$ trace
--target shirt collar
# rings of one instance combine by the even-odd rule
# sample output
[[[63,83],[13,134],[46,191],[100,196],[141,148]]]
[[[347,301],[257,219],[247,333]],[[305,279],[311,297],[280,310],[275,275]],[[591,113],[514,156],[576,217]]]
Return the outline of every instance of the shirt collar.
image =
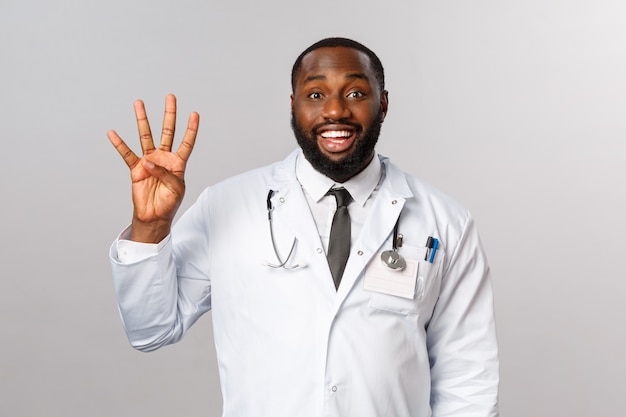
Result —
[[[382,169],[380,159],[376,153],[372,160],[364,170],[344,183],[338,183],[322,174],[315,169],[304,156],[302,152],[297,155],[296,168],[296,175],[299,182],[304,189],[315,202],[319,202],[327,193],[332,188],[342,187],[347,189],[356,203],[363,206],[372,193],[376,188],[381,178]]]

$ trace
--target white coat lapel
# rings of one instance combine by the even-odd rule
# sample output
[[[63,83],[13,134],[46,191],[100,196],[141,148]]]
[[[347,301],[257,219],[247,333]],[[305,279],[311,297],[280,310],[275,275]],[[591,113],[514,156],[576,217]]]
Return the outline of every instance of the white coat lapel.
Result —
[[[273,218],[278,229],[283,228],[289,235],[287,241],[281,248],[287,244],[291,244],[294,236],[297,240],[295,257],[317,253],[317,248],[323,247],[313,218],[305,196],[295,174],[296,157],[299,151],[295,151],[281,163],[277,165],[268,186],[276,192],[272,198]],[[329,281],[332,287],[332,280],[328,269]]]
[[[379,190],[371,210],[358,238],[351,250],[350,256],[339,288],[336,307],[339,308],[341,304],[350,291],[369,262],[380,251],[382,246],[389,237],[401,213],[407,198],[412,198],[413,194],[408,185],[403,173],[390,164],[386,159],[382,159],[385,174],[385,178]]]

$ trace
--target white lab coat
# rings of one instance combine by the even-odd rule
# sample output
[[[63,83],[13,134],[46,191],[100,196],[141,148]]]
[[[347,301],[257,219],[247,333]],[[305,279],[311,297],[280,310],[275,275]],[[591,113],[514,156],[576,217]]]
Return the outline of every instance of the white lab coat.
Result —
[[[315,224],[295,173],[296,150],[285,161],[240,175],[208,188],[178,221],[164,249],[142,261],[129,264],[118,263],[115,243],[111,249],[113,275],[122,319],[131,344],[138,349],[148,351],[179,340],[200,315],[211,309],[224,406],[223,417],[323,417],[424,417],[431,416],[497,417],[498,362],[489,268],[469,212],[443,194],[404,173],[382,157],[385,176],[361,233],[353,246],[340,287],[336,292]],[[419,261],[418,291],[412,299],[364,290],[364,273],[370,263],[379,262],[380,252],[391,248],[391,233],[400,213],[399,232],[405,237],[400,252],[405,258]],[[289,265],[301,265],[295,269],[270,268],[267,263],[277,263],[270,237],[266,200],[269,189],[276,191],[272,199],[275,241],[284,259],[295,237],[298,241]],[[441,243],[433,264],[424,261],[427,236],[437,237]]]

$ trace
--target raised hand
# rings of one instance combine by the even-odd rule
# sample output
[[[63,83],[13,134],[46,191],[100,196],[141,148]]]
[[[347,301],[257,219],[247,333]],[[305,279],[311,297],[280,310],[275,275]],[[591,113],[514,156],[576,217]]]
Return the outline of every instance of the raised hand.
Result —
[[[111,130],[106,134],[130,169],[132,184],[132,198],[134,206],[131,237],[132,240],[149,243],[159,243],[169,232],[176,212],[182,201],[185,189],[184,176],[186,165],[194,145],[199,124],[199,114],[194,112],[190,114],[186,131],[177,152],[172,152],[176,118],[176,99],[174,95],[167,95],[162,130],[159,148],[155,147],[144,104],[140,99],[134,105],[143,157],[139,158],[127,145],[115,131]]]

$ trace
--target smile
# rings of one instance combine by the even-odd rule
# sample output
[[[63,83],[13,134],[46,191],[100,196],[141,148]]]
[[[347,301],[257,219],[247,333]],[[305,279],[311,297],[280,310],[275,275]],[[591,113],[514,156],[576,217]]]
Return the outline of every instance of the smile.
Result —
[[[343,130],[328,130],[320,133],[320,137],[327,139],[345,139],[349,138],[352,134],[352,132],[351,131]]]
[[[318,145],[326,155],[341,153],[343,153],[351,149],[356,138],[357,131],[352,127],[344,125],[345,126],[327,126],[319,128],[317,132],[318,136]]]

